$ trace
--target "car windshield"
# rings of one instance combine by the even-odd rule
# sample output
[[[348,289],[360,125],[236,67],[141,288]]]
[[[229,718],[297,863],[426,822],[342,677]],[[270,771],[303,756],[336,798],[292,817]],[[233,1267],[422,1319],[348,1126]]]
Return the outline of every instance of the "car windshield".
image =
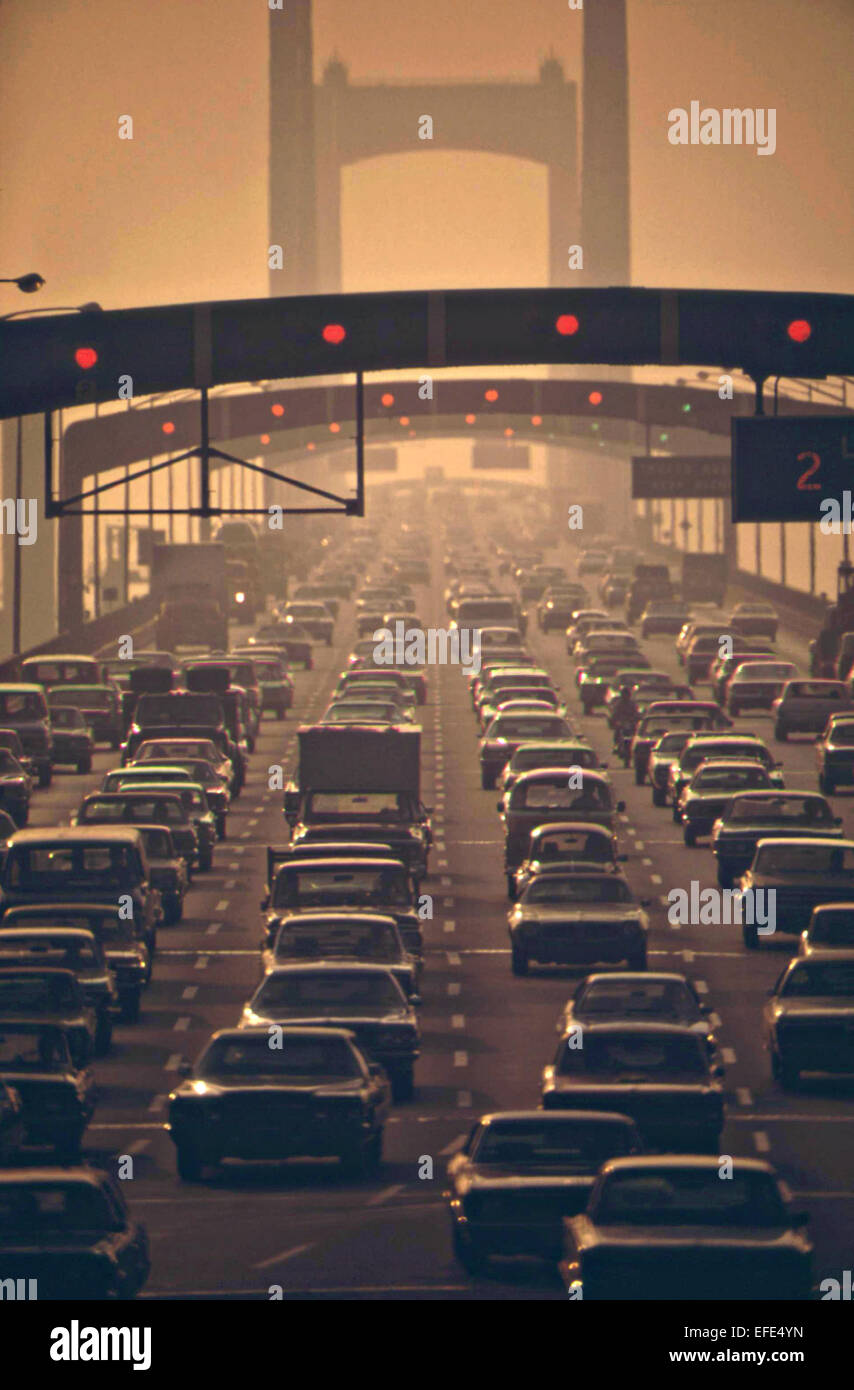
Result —
[[[349,820],[376,819],[391,822],[408,820],[405,794],[392,792],[310,792],[310,818],[313,824],[316,819],[332,818]]]
[[[809,938],[811,942],[831,945],[846,946],[854,945],[854,903],[850,907],[832,908],[823,908],[815,917],[809,928]]]
[[[42,1029],[9,1027],[0,1021],[0,1074],[19,1072],[60,1072],[70,1069],[70,1056],[67,1040],[63,1032],[53,1028]]]
[[[47,708],[44,695],[36,692],[29,693],[7,692],[0,691],[0,722],[45,719],[47,715]]]
[[[284,680],[285,673],[281,662],[256,658],[254,662],[256,672],[259,680],[267,682],[275,682]]]
[[[142,743],[135,756],[135,762],[164,762],[169,763],[173,760],[194,759],[216,762],[218,755],[215,744],[209,740],[156,740]]]
[[[756,872],[765,875],[802,876],[819,884],[825,875],[842,876],[854,885],[854,849],[815,843],[798,844],[788,841],[780,844],[771,843],[760,846],[757,852],[755,863]]]
[[[609,812],[612,808],[610,786],[604,782],[581,778],[584,784],[581,788],[569,787],[568,782],[517,782],[512,791],[511,810],[527,809],[584,812]],[[561,815],[558,819],[572,819],[571,816]]]
[[[609,876],[586,877],[576,874],[564,876],[551,876],[534,878],[523,894],[522,901],[529,903],[535,902],[560,904],[567,903],[633,903],[630,886],[622,880]]]
[[[203,1055],[196,1070],[197,1077],[205,1080],[226,1082],[240,1078],[258,1079],[262,1077],[288,1084],[302,1079],[327,1078],[354,1079],[361,1074],[356,1056],[347,1042],[341,1038],[293,1038],[283,1035],[281,1047],[271,1048],[268,1034],[265,1028],[260,1035],[244,1034],[241,1038],[226,1037],[213,1039]]]
[[[271,975],[262,984],[253,999],[251,1007],[259,1014],[276,1010],[276,1016],[305,1016],[306,1012],[335,1016],[342,1013],[357,1013],[364,1009],[377,1010],[392,1010],[402,1008],[405,1002],[399,987],[391,975],[325,971],[316,975],[301,972],[282,976]]]
[[[781,997],[832,997],[854,999],[854,962],[819,962],[811,960],[797,963],[789,972],[780,990]]]
[[[48,1241],[53,1234],[88,1233],[114,1229],[116,1222],[101,1193],[89,1183],[22,1183],[0,1183],[0,1236],[8,1239],[24,1237],[37,1243]]]
[[[177,798],[128,796],[112,800],[104,798],[93,799],[82,808],[79,817],[80,823],[117,823],[130,824],[135,822],[174,825],[186,823],[188,818],[186,811]]]
[[[577,1017],[604,1018],[651,1018],[666,1022],[692,1022],[700,1017],[699,1007],[685,984],[678,980],[621,981],[616,978],[606,978],[589,984],[575,1004],[574,1012]]]
[[[579,831],[557,831],[539,836],[534,836],[531,848],[531,857],[544,864],[566,860],[578,860],[612,862],[614,855],[614,847],[610,834]]]
[[[296,925],[285,921],[279,930],[274,953],[277,960],[302,958],[325,959],[348,957],[378,964],[399,959],[401,954],[395,931],[390,925],[376,924],[367,925],[314,922]]]
[[[583,1048],[578,1048],[573,1037],[560,1050],[559,1071],[561,1075],[587,1074],[612,1076],[617,1081],[681,1075],[701,1081],[707,1077],[707,1064],[699,1039],[693,1036],[671,1036],[657,1032],[623,1033],[619,1032],[597,1035],[589,1030],[585,1032]]]
[[[222,723],[222,703],[218,697],[210,694],[147,694],[140,696],[134,716],[136,724],[142,728],[175,725],[215,726]]]
[[[273,908],[322,906],[327,903],[350,904],[357,906],[376,906],[387,905],[405,907],[412,905],[406,872],[394,868],[354,870],[334,868],[325,871],[321,863],[310,868],[298,869],[288,866],[278,872],[273,897]]]
[[[517,772],[534,770],[540,767],[576,767],[594,769],[598,768],[598,757],[592,748],[581,746],[574,746],[563,749],[544,749],[517,751],[511,761],[511,768]]]
[[[773,761],[770,752],[761,743],[741,742],[737,743],[709,741],[694,743],[683,752],[682,767],[689,770],[697,768],[703,760],[711,758],[743,758],[754,759],[767,765]]]
[[[814,682],[800,681],[793,681],[786,687],[785,698],[801,698],[839,701],[843,699],[845,694],[843,685],[821,681]]]
[[[109,709],[111,702],[110,692],[105,690],[69,688],[59,688],[51,691],[50,698],[51,711],[60,706],[74,706],[79,708],[84,707],[88,709]]]
[[[766,797],[746,797],[735,800],[730,807],[728,818],[734,822],[775,825],[780,824],[817,824],[830,826],[834,822],[830,806],[820,796],[770,795]]]
[[[691,790],[734,790],[746,788],[759,788],[767,786],[769,782],[767,770],[758,765],[754,767],[724,767],[712,765],[702,766],[691,782]]]
[[[655,752],[666,754],[678,754],[683,750],[690,736],[686,731],[685,733],[673,733],[663,736],[657,743],[655,747]]]
[[[18,975],[0,977],[0,1016],[51,1013],[56,1014],[75,1007],[77,1002],[73,984],[67,977],[59,976]]]
[[[74,729],[86,727],[84,718],[79,708],[73,706],[52,709],[51,716],[52,725],[56,729]]]
[[[148,859],[166,859],[174,856],[174,850],[169,832],[164,829],[143,827],[141,833]]]
[[[786,663],[782,664],[754,662],[736,668],[733,679],[737,682],[746,681],[784,681],[789,679],[795,669],[793,665]]]
[[[111,845],[81,844],[71,845],[15,847],[11,850],[4,871],[4,885],[11,890],[32,891],[37,888],[52,891],[66,888],[91,889],[92,885],[122,889],[137,878],[134,851],[130,845]]]
[[[544,1165],[570,1169],[629,1154],[631,1144],[631,1130],[629,1126],[592,1120],[579,1120],[569,1118],[548,1122],[538,1119],[506,1121],[494,1121],[480,1130],[473,1147],[472,1157],[477,1164]]]
[[[559,716],[539,715],[498,715],[490,724],[486,732],[487,739],[525,740],[555,738],[567,738],[571,736],[571,730],[566,720]]]
[[[725,1182],[720,1181],[717,1170],[667,1169],[610,1175],[602,1188],[595,1217],[599,1224],[666,1226],[778,1227],[787,1225],[786,1212],[775,1182],[765,1173],[734,1174]]]
[[[336,702],[328,708],[323,717],[323,723],[339,722],[394,723],[399,716],[399,711],[395,705],[384,703],[371,703],[352,700]]]

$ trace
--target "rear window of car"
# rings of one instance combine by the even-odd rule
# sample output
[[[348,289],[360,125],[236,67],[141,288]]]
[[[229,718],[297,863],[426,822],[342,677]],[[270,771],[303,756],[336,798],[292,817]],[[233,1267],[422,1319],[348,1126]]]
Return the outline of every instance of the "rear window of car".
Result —
[[[786,693],[787,698],[810,698],[832,700],[841,700],[844,696],[845,692],[843,684],[820,682],[803,682],[792,682],[788,685]]]
[[[32,1236],[43,1239],[50,1233],[90,1232],[115,1228],[115,1216],[101,1193],[89,1184],[30,1184],[0,1184],[0,1233],[8,1237]]]
[[[15,847],[10,851],[3,877],[6,888],[25,890],[40,887],[54,889],[67,887],[88,888],[94,879],[103,884],[119,887],[129,882],[132,874],[136,878],[136,865],[134,850],[128,845],[92,845],[76,846]]]

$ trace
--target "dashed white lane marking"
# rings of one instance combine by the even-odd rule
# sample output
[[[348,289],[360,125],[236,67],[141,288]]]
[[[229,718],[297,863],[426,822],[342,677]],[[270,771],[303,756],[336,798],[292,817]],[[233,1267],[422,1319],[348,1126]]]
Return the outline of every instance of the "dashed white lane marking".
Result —
[[[463,1029],[465,1026],[465,1016],[461,1014],[456,1014],[452,1016],[451,1025],[453,1029]]]
[[[158,1113],[164,1108],[168,1100],[168,1095],[162,1094],[154,1097],[148,1107],[148,1113]]]
[[[644,842],[640,840],[635,840],[634,845],[636,850],[641,851],[645,848]]]
[[[447,955],[447,961],[449,965],[459,966],[461,963],[461,958],[458,952],[449,952]]]
[[[653,862],[652,858],[648,857],[643,857],[642,862],[645,866],[651,866]]]
[[[757,1151],[761,1153],[766,1153],[770,1151],[770,1142],[767,1134],[763,1131],[755,1131],[753,1135],[754,1143]]]
[[[736,1088],[736,1097],[739,1105],[746,1107],[752,1106],[753,1101],[752,1093],[749,1088],[743,1087]]]
[[[247,829],[241,833],[241,839],[247,839],[251,837],[251,831]]]
[[[440,885],[443,887],[452,887],[452,880],[449,876],[444,876],[440,878]]]
[[[439,1151],[439,1156],[444,1157],[452,1155],[460,1149],[467,1139],[467,1135],[463,1133],[454,1138],[452,1141]]]
[[[721,1050],[722,1059],[726,1065],[732,1065],[736,1063],[737,1059],[736,1053],[734,1049],[730,1047],[724,1047]]]
[[[207,967],[210,958],[206,955],[201,955],[196,960],[194,969],[203,969]]]
[[[447,988],[447,992],[449,996],[458,996],[461,991],[461,986],[460,982],[453,981],[455,982],[449,982]]]
[[[164,1070],[169,1071],[176,1071],[182,1059],[181,1054],[176,1053],[170,1055],[164,1067]]]
[[[214,908],[214,912],[222,912],[227,910],[229,905],[229,899],[221,899],[216,904]]]
[[[254,827],[258,822],[258,817],[254,817],[249,819],[247,823],[249,827]]]
[[[214,935],[218,933],[221,926],[221,922],[213,922],[206,928],[205,935]]]
[[[198,992],[198,986],[191,985],[184,988],[182,992],[182,999],[187,1000],[191,1000],[195,998]]]
[[[230,879],[225,882],[225,889],[234,889],[237,885],[237,879]]]
[[[695,980],[694,985],[697,993],[702,994],[708,994],[708,985],[706,981],[702,980]]]
[[[443,899],[442,904],[443,908],[453,909],[455,905],[455,899],[452,897]]]
[[[191,1024],[191,1018],[187,1016],[182,1016],[177,1019],[174,1025],[174,1031],[184,1031],[188,1030]]]
[[[286,1261],[312,1248],[314,1243],[309,1243],[290,1248],[252,1266],[254,1269],[263,1269]]]
[[[453,1065],[458,1068],[467,1067],[469,1060],[468,1053],[465,1051],[455,1051],[453,1055]]]
[[[722,1026],[722,1021],[719,1015],[716,1011],[711,1011],[708,1016],[709,1020],[713,1027],[718,1028]]]
[[[687,948],[682,951],[683,958],[686,963],[693,962],[695,954],[693,950]]]
[[[447,919],[443,925],[443,931],[446,933],[453,933],[456,929],[456,923],[454,919]]]
[[[380,1205],[392,1197],[405,1190],[405,1184],[397,1184],[384,1189],[370,1197],[365,1205],[370,1206],[376,1206]]]
[[[651,881],[656,884],[662,884],[663,880],[661,875],[654,873],[650,875]]]
[[[149,1139],[142,1138],[134,1141],[127,1149],[128,1156],[137,1156],[146,1150],[150,1143]]]
[[[439,868],[448,868],[448,860],[445,858],[439,858],[438,863]]]
[[[457,1107],[460,1109],[470,1109],[472,1106],[472,1092],[465,1090],[458,1091],[457,1102]]]

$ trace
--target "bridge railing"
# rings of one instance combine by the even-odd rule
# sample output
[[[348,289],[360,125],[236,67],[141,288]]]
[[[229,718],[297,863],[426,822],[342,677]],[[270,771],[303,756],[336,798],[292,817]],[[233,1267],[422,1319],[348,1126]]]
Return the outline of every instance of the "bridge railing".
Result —
[[[154,628],[159,602],[149,594],[106,614],[60,633],[55,637],[24,651],[18,656],[11,656],[0,662],[0,680],[15,680],[19,674],[21,661],[27,657],[55,653],[87,653],[106,656],[113,652],[120,637],[130,635],[135,642],[145,645],[153,639]]]

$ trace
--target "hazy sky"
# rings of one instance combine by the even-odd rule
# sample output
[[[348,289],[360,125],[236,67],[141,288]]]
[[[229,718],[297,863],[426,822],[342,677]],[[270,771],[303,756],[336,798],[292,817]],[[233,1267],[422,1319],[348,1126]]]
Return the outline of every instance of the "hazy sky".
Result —
[[[3,81],[0,85],[0,265],[3,275],[38,269],[49,281],[38,302],[69,305],[96,298],[104,307],[267,294],[267,0],[0,0]],[[854,211],[851,56],[854,51],[854,0],[628,0],[634,283],[854,291],[850,246]],[[545,177],[542,168],[502,157],[433,151],[414,140],[412,155],[366,162],[345,172],[343,182],[344,288],[544,283],[546,273]],[[552,50],[572,76],[579,77],[583,15],[561,0],[315,0],[315,74],[337,50],[353,79],[535,78],[540,60]],[[696,100],[703,105],[777,109],[777,153],[760,158],[752,148],[674,147],[667,140],[667,112]],[[2,309],[24,307],[18,292],[2,286]],[[134,140],[118,140],[118,118],[134,119]]]

